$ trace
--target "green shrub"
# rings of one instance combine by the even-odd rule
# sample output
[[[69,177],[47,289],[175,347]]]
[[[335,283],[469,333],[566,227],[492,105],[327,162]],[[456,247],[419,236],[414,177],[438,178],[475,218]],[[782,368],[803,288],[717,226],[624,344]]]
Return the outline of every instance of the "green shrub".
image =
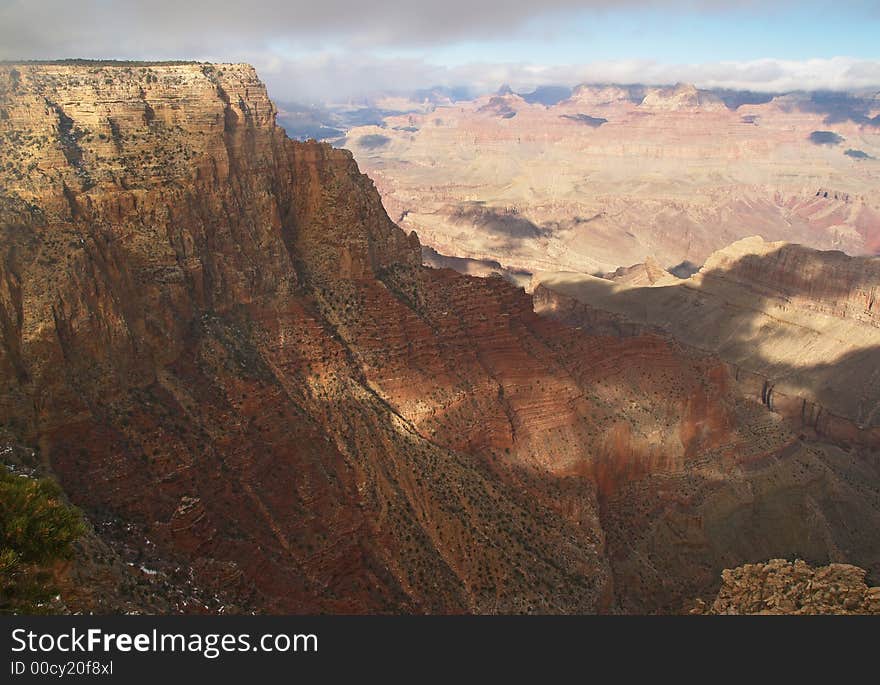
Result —
[[[51,575],[45,568],[57,560],[69,558],[72,553],[72,544],[85,530],[84,522],[78,510],[63,502],[60,486],[52,480],[27,478],[12,474],[0,466],[0,614],[21,613],[38,613],[42,605],[55,593],[51,583]]]

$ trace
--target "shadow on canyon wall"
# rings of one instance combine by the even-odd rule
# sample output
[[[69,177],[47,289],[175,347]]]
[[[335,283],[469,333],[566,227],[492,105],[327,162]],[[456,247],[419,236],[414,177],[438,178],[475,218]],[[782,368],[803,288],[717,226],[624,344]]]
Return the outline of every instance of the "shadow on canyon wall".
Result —
[[[797,246],[789,246],[764,255],[745,255],[729,267],[704,272],[702,286],[691,284],[634,288],[616,292],[612,283],[590,278],[576,289],[593,308],[559,310],[553,315],[590,333],[627,337],[653,333],[723,358],[753,399],[794,418],[792,438],[781,451],[772,450],[718,479],[698,470],[641,475],[617,481],[615,487],[600,495],[601,517],[614,574],[618,607],[629,612],[650,606],[659,611],[675,611],[684,597],[712,596],[721,569],[774,557],[801,558],[820,565],[830,561],[854,563],[868,569],[870,582],[880,581],[880,539],[876,536],[880,513],[880,342],[870,342],[827,361],[798,364],[796,359],[780,360],[772,351],[782,333],[770,327],[760,312],[771,303],[811,294],[820,309],[834,310],[849,302],[848,317],[860,316],[880,334],[880,319],[870,293],[880,290],[880,261],[830,253],[806,275],[802,268],[783,268],[816,252]],[[811,391],[812,404],[793,393],[798,384]],[[735,305],[723,301],[735,286],[741,294]],[[795,380],[787,398],[775,387]],[[545,293],[535,292],[536,309],[541,312]],[[750,380],[739,376],[747,369],[756,376]]]
[[[669,286],[632,288],[616,292],[613,283],[590,279],[579,283],[569,292],[594,308],[616,314],[611,320],[595,319],[584,327],[620,335],[631,335],[647,330],[671,336],[689,346],[715,354],[731,364],[766,378],[771,384],[786,383],[795,390],[799,385],[811,393],[816,404],[867,429],[880,428],[880,260],[847,256],[840,252],[818,252],[796,245],[790,245],[764,255],[746,254],[728,268],[705,271],[700,285],[687,281]],[[876,344],[869,337],[862,346],[827,361],[800,364],[790,360],[799,341],[791,338],[802,332],[804,350],[812,346],[822,334],[792,323],[776,328],[762,314],[770,304],[782,304],[798,296],[811,299],[814,311],[856,319],[877,330]],[[583,324],[576,313],[568,317],[568,323]],[[809,272],[796,266],[810,260]]]
[[[808,94],[809,97],[798,100],[796,106],[800,111],[825,115],[824,124],[832,124],[850,121],[863,126],[880,127],[880,115],[870,116],[872,110],[876,105],[876,100],[840,92],[821,91]]]
[[[581,113],[572,115],[568,114],[560,115],[560,118],[566,119],[585,124],[593,128],[597,128],[608,121],[606,118],[596,117]]]
[[[504,241],[504,246],[508,248],[514,248],[526,240],[538,238],[546,234],[546,230],[521,215],[515,210],[501,210],[483,205],[481,202],[471,202],[457,206],[450,216],[453,222],[473,226],[484,232]]]

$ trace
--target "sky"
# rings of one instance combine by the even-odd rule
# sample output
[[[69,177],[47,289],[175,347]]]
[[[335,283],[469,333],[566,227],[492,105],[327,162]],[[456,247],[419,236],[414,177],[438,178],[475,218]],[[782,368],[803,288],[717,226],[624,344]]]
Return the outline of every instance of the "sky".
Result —
[[[582,82],[664,84],[688,82],[704,87],[748,89],[759,91],[880,89],[880,0],[669,0],[251,0],[232,3],[216,0],[0,0],[0,59],[51,59],[73,57],[108,59],[186,59],[254,63],[277,101],[342,102],[383,92],[402,93],[438,85],[467,87],[486,93],[507,82],[520,92],[545,84],[575,85]]]

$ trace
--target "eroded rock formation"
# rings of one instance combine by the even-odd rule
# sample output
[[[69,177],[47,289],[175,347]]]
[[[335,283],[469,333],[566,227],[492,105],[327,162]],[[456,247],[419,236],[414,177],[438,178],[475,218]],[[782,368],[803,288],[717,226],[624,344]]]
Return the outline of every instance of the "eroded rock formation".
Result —
[[[685,599],[713,591],[721,568],[797,551],[821,559],[841,556],[874,570],[880,562],[880,542],[858,527],[880,524],[876,474],[855,455],[802,443],[765,408],[738,398],[726,364],[651,334],[622,339],[592,335],[533,313],[531,297],[500,278],[483,279],[422,267],[420,241],[390,222],[374,186],[344,149],[290,141],[274,123],[274,109],[253,69],[245,65],[32,65],[0,66],[0,126],[5,160],[0,167],[0,406],[9,438],[34,449],[130,564],[173,584],[186,579],[211,606],[170,605],[173,610],[308,612],[564,612],[677,610]]]
[[[375,179],[387,208],[406,230],[417,230],[425,244],[448,256],[498,261],[505,267],[530,271],[574,271],[591,274],[607,272],[653,255],[666,270],[686,262],[701,264],[711,253],[739,239],[757,233],[772,241],[798,242],[819,249],[841,249],[852,255],[880,253],[880,205],[877,201],[880,135],[877,105],[865,97],[813,98],[805,93],[756,99],[755,94],[715,93],[680,84],[670,88],[579,86],[569,99],[546,106],[509,92],[386,117],[380,126],[359,126],[348,131],[346,141],[362,168]],[[379,148],[366,145],[377,134],[386,142]]]
[[[533,280],[537,310],[594,331],[625,335],[649,331],[671,335],[690,346],[716,354],[731,365],[731,372],[745,393],[793,420],[799,428],[848,444],[880,446],[880,265],[879,258],[850,257],[840,252],[822,252],[787,243],[770,243],[753,236],[713,253],[699,272],[686,280],[661,275],[654,280],[599,279],[579,274],[539,274]]]
[[[855,566],[837,563],[815,569],[800,559],[793,562],[775,558],[766,563],[750,564],[723,572],[721,589],[711,606],[699,601],[690,613],[751,615],[760,614],[880,614],[880,587],[868,587],[865,583],[866,571]]]

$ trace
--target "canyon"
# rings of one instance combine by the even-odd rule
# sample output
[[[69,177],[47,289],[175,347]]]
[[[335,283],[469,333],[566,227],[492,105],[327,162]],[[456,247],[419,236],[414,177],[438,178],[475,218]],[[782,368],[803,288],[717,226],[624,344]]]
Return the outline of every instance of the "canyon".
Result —
[[[548,264],[541,258],[485,266],[486,278],[423,265],[422,229],[408,232],[412,211],[396,224],[400,199],[381,172],[375,184],[361,172],[351,152],[322,143],[292,141],[276,123],[276,109],[253,68],[245,64],[83,63],[0,64],[0,439],[57,480],[93,526],[82,557],[67,571],[81,585],[68,606],[85,612],[106,605],[139,611],[314,613],[678,613],[696,596],[709,600],[719,592],[722,570],[777,557],[857,564],[874,579],[880,571],[880,463],[869,441],[836,441],[799,431],[769,403],[744,395],[724,354],[677,340],[659,327],[592,331],[582,322],[540,311],[551,284],[533,297],[511,281]],[[82,584],[126,576],[133,594],[102,605]],[[851,287],[853,325],[872,325],[877,312],[864,313],[864,288],[856,277]],[[861,422],[873,422],[872,397],[851,407]],[[873,237],[817,228],[824,237],[845,234],[864,248]],[[845,216],[866,216],[871,203],[852,199]],[[696,252],[669,252],[667,259],[700,258],[707,241]],[[833,294],[814,307],[837,315]],[[667,278],[662,266],[652,264],[644,279]],[[494,210],[477,210],[478,222],[494,223]],[[529,229],[512,212],[512,232]],[[597,256],[610,272],[621,263]]]
[[[691,347],[717,355],[727,363],[742,392],[792,420],[795,429],[826,437],[840,443],[880,448],[880,317],[876,308],[880,289],[880,257],[851,257],[839,251],[818,251],[790,243],[766,241],[756,235],[737,242],[711,255],[699,272],[686,279],[675,278],[654,262],[600,278],[574,273],[536,274],[532,280],[537,311],[594,332],[623,335],[649,331],[673,337]]]
[[[530,271],[575,271],[595,275],[654,257],[666,270],[698,268],[711,253],[749,235],[759,234],[769,241],[789,241],[824,250],[837,249],[856,256],[880,253],[880,160],[880,98],[877,94],[815,93],[759,94],[701,90],[687,84],[668,87],[624,86],[583,84],[564,99],[546,101],[507,89],[472,99],[403,104],[374,123],[346,128],[344,140],[363,169],[375,180],[390,214],[404,230],[416,230],[425,246],[450,257],[497,261],[508,269]]]

